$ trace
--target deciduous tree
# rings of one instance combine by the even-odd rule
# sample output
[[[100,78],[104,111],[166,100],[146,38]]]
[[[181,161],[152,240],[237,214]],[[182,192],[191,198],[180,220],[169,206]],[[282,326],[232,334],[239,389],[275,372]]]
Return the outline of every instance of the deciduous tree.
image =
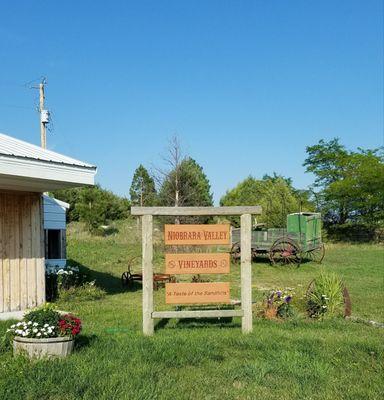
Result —
[[[263,214],[257,217],[257,223],[266,223],[268,227],[285,227],[287,214],[293,212],[297,212],[301,210],[308,211],[313,211],[313,205],[308,200],[308,196],[300,193],[292,187],[290,179],[274,174],[274,176],[265,175],[261,181],[250,176],[241,182],[234,188],[230,190],[220,199],[220,206],[237,206],[242,205],[247,206],[262,205]],[[233,218],[231,222],[238,223],[238,219]]]
[[[100,225],[106,224],[110,221],[126,218],[129,214],[130,203],[127,199],[119,197],[110,191],[103,189],[98,185],[91,187],[61,190],[53,192],[54,197],[70,204],[70,209],[68,214],[69,222],[74,221],[81,221],[85,222],[88,229],[92,232],[96,232]]]
[[[384,161],[382,149],[368,150],[359,149],[355,151],[349,151],[341,144],[337,138],[327,142],[320,140],[318,144],[306,148],[308,156],[304,163],[307,172],[312,172],[315,176],[314,187],[318,189],[321,206],[327,224],[343,224],[347,222],[358,223],[366,223],[372,225],[382,225],[384,218]]]

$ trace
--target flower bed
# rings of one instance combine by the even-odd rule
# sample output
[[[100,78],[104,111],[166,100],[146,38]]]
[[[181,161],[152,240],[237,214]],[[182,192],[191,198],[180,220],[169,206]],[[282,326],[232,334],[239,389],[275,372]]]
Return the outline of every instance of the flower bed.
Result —
[[[46,297],[47,301],[54,301],[58,299],[63,301],[80,300],[97,300],[103,298],[105,295],[105,291],[97,286],[94,280],[92,282],[89,276],[81,272],[78,266],[67,265],[63,268],[52,267],[52,266],[46,268]]]
[[[17,323],[13,325],[7,330],[7,334],[13,337],[13,342],[14,354],[19,354],[24,351],[30,357],[59,356],[64,357],[72,352],[75,337],[80,333],[82,328],[80,319],[70,314],[62,314],[55,310],[49,303],[43,306],[31,311],[25,315],[23,321]]]
[[[290,287],[285,289],[281,289],[270,291],[267,297],[266,302],[267,306],[265,312],[265,317],[269,318],[273,318],[277,317],[286,318],[290,317],[295,313],[291,304],[293,296],[293,291]]]
[[[46,267],[46,297],[47,301],[53,301],[57,299],[61,290],[65,290],[83,284],[87,278],[85,274],[80,273],[79,267],[67,265],[63,268],[51,266]]]

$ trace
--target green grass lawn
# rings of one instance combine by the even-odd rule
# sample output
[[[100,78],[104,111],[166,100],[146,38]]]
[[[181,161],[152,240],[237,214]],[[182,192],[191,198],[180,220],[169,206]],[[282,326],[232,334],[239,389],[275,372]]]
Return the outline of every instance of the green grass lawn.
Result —
[[[141,333],[141,289],[138,285],[133,292],[121,289],[120,278],[129,258],[140,253],[140,242],[134,224],[119,223],[117,227],[119,232],[106,238],[92,238],[77,225],[71,227],[68,242],[68,257],[88,269],[100,287],[104,287],[108,294],[104,299],[95,301],[81,301],[59,304],[59,308],[78,314],[83,321],[84,329],[75,354],[64,360],[30,362],[23,358],[13,358],[11,351],[3,351],[0,355],[0,399],[280,399],[382,399],[383,377],[384,329],[365,324],[338,319],[322,321],[310,320],[301,315],[287,322],[265,320],[257,316],[265,290],[280,287],[293,287],[296,293],[295,304],[300,311],[304,309],[303,295],[308,284],[319,272],[320,267],[312,263],[303,264],[298,268],[273,267],[262,261],[253,264],[254,331],[248,335],[242,335],[239,318],[229,322],[180,322],[176,320],[160,321],[153,338],[143,337]],[[344,280],[350,290],[353,317],[384,322],[383,311],[383,248],[375,245],[328,245],[322,269],[337,272]],[[239,298],[239,267],[234,264],[230,278],[233,298]],[[161,271],[163,249],[159,241],[156,246],[155,258],[156,270]],[[156,309],[164,309],[164,288],[154,293]],[[4,333],[10,322],[0,324],[0,336]],[[229,279],[224,276],[211,279]]]

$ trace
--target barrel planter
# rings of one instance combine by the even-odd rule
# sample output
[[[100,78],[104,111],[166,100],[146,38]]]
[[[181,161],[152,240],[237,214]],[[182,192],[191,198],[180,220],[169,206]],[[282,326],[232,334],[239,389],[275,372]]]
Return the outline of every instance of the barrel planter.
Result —
[[[13,345],[14,355],[22,354],[26,354],[29,358],[60,357],[64,357],[68,356],[72,352],[74,345],[74,339],[69,336],[58,337],[52,338],[26,338],[18,336],[15,336],[13,340]]]

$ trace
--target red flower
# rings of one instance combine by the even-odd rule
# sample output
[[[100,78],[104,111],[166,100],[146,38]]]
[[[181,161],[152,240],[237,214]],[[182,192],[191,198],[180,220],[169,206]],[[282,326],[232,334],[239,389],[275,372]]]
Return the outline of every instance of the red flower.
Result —
[[[74,336],[80,333],[81,329],[81,319],[77,318],[70,314],[67,314],[62,316],[58,323],[61,333],[65,335],[65,334]]]

